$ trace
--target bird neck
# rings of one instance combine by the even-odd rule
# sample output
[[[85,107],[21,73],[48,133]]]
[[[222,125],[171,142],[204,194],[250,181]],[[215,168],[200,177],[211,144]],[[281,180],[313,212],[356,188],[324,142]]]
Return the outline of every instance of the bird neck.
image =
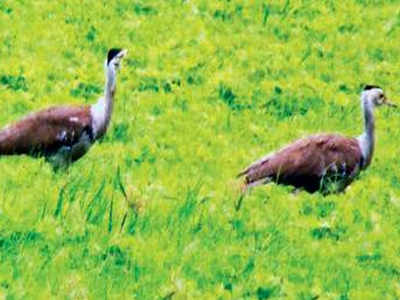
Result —
[[[375,132],[374,117],[374,109],[372,103],[369,101],[362,101],[362,106],[364,121],[365,129],[363,134],[358,138],[364,161],[362,168],[366,168],[370,164],[374,150],[375,135],[374,130]]]
[[[97,101],[91,108],[92,118],[93,132],[95,138],[99,138],[103,136],[107,130],[108,126],[110,122],[113,109],[113,105],[114,97],[116,89],[116,73],[114,67],[106,65],[106,80],[104,92],[104,96]]]
[[[106,69],[106,81],[104,95],[105,93],[105,98],[109,100],[109,101],[112,106],[112,102],[116,88],[116,73],[114,68],[110,66],[109,65]]]

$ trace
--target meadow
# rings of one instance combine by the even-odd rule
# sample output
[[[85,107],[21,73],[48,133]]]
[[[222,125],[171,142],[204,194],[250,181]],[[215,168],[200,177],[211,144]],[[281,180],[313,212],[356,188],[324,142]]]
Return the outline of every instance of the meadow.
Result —
[[[20,156],[0,158],[0,298],[5,299],[302,299],[400,299],[400,185],[399,178],[400,150],[399,110],[380,109],[377,113],[377,143],[372,165],[343,193],[330,195],[294,193],[292,188],[273,184],[255,189],[245,198],[240,210],[235,210],[240,182],[235,177],[238,172],[256,159],[296,139],[318,132],[337,132],[351,136],[359,135],[363,129],[359,99],[360,87],[366,83],[381,85],[394,102],[400,103],[400,51],[400,0],[364,0],[335,1],[287,0],[277,1],[181,0],[56,1],[1,0],[0,5],[0,127],[30,112],[52,105],[94,103],[102,93],[104,81],[103,64],[108,47],[126,47],[129,52],[118,78],[116,100],[111,126],[103,140],[92,147],[88,154],[64,172],[54,172],[44,160]]]

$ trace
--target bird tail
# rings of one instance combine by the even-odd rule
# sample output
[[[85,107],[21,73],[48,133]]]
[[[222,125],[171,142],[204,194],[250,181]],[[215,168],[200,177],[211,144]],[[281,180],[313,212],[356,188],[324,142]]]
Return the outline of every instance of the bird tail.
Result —
[[[7,146],[6,148],[8,138],[7,129],[2,129],[0,132],[0,155],[4,155],[7,154]]]
[[[262,184],[267,184],[272,180],[271,175],[269,163],[270,161],[271,155],[268,155],[253,163],[244,170],[240,172],[237,176],[237,178],[245,176],[244,182],[244,186],[248,189],[248,188]]]
[[[250,168],[246,168],[246,169],[242,171],[238,174],[237,173],[236,178],[239,178],[245,175],[247,175],[250,170]]]
[[[7,127],[0,130],[0,155],[11,155],[15,153],[16,151],[16,145],[17,138],[12,134],[12,130],[8,127]]]
[[[250,182],[248,178],[249,177],[246,177],[243,183],[240,184],[240,189],[238,198],[235,204],[235,207],[236,211],[239,211],[242,205],[242,203],[244,199],[248,193],[250,188],[257,185],[264,184],[265,184],[271,181],[270,178],[265,178],[254,182]],[[247,169],[239,173],[237,177],[240,177],[247,174],[249,170],[250,169]]]

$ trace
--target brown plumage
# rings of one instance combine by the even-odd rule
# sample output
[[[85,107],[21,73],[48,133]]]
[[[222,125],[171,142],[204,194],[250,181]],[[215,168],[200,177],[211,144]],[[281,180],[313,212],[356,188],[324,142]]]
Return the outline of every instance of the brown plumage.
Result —
[[[249,166],[238,176],[245,176],[244,191],[251,186],[273,181],[277,183],[290,185],[304,189],[309,192],[321,191],[326,192],[337,191],[343,190],[355,177],[359,171],[368,167],[372,159],[375,141],[374,112],[375,107],[386,105],[393,108],[397,106],[388,100],[380,87],[367,84],[361,94],[361,105],[363,113],[365,130],[363,134],[356,138],[342,136],[335,134],[323,134],[301,139],[275,153],[267,156]],[[336,184],[331,185],[332,181]]]
[[[71,147],[79,142],[78,141],[85,133],[90,140],[94,139],[91,128],[92,120],[89,106],[62,106],[60,107],[53,107],[37,112],[31,114],[19,121],[4,128],[0,133],[0,152],[2,155],[25,154],[36,156],[50,156],[56,153],[62,147]],[[74,161],[85,153],[77,152],[70,158]]]
[[[110,122],[116,88],[116,75],[122,59],[127,54],[126,50],[113,48],[109,50],[105,64],[106,80],[104,94],[95,104],[88,106],[67,106],[53,107],[37,112],[30,114],[21,120],[4,128],[0,132],[0,155],[6,155],[25,154],[38,157],[43,156],[53,165],[54,169],[67,166],[84,155],[95,141],[103,136],[106,132]]]
[[[238,175],[240,176],[245,175],[245,185],[250,186],[259,183],[273,181],[280,183],[303,188],[309,192],[314,192],[323,187],[324,179],[328,181],[334,179],[342,179],[349,183],[354,177],[363,164],[362,153],[356,138],[347,138],[339,135],[331,134],[326,135],[318,135],[298,140],[284,148],[273,154],[269,155],[253,164]]]

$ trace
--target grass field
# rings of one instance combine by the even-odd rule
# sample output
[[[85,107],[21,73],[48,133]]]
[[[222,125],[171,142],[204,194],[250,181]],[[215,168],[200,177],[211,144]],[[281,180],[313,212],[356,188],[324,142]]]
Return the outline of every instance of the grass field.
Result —
[[[1,157],[0,162],[0,294],[3,299],[276,299],[400,299],[400,250],[399,111],[384,109],[377,111],[377,146],[372,164],[344,193],[327,196],[302,192],[294,196],[292,188],[274,185],[253,189],[238,212],[234,208],[240,183],[234,176],[244,167],[261,156],[295,139],[317,132],[340,132],[346,135],[359,135],[363,129],[359,101],[360,86],[365,83],[382,85],[393,100],[400,102],[400,51],[400,1],[366,0],[332,1],[252,1],[150,0],[89,1],[2,0],[0,4],[0,126],[4,125],[33,110],[64,103],[92,103],[101,95],[104,81],[103,64],[108,47],[127,47],[129,53],[118,79],[117,96],[112,122],[106,137],[66,172],[54,173],[44,160],[22,157]]]

